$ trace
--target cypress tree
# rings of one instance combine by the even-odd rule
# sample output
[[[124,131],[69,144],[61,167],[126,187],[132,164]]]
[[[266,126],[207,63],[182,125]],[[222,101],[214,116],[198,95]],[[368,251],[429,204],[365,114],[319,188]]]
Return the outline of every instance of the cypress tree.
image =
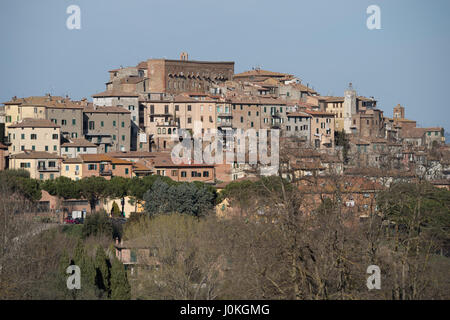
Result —
[[[112,258],[111,277],[111,299],[116,300],[127,300],[131,299],[131,288],[128,282],[127,275],[126,271],[123,265],[117,258]]]
[[[110,263],[103,248],[100,246],[98,246],[96,251],[95,262],[96,275],[95,282],[97,287],[108,295],[110,290]]]

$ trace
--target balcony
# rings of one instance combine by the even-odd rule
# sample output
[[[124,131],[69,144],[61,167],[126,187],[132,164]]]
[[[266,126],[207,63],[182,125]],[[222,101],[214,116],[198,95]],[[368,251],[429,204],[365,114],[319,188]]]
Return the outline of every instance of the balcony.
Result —
[[[232,118],[232,114],[230,113],[226,113],[220,112],[222,113],[218,113],[217,116],[221,118]]]
[[[100,170],[100,176],[112,176],[112,171],[110,170]]]
[[[272,118],[281,118],[281,113],[277,111],[276,112],[272,112],[271,115]]]
[[[170,126],[177,127],[178,125],[175,121],[171,120],[169,121],[164,122],[160,121],[161,122],[156,122],[156,127],[165,127]]]
[[[230,128],[232,127],[232,123],[231,121],[227,121],[225,122],[221,122],[217,124],[218,128]]]
[[[55,166],[53,167],[38,165],[37,170],[41,172],[59,172],[60,170],[59,166]]]
[[[281,123],[275,122],[276,123],[271,123],[270,127],[273,129],[281,129]]]

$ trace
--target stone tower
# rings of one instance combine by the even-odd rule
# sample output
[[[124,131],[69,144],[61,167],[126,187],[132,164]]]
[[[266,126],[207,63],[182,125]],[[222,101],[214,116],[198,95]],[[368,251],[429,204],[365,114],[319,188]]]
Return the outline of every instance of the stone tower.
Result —
[[[399,104],[393,109],[393,118],[396,119],[404,119],[405,117],[405,111],[404,107]]]
[[[357,113],[356,98],[357,97],[356,92],[353,88],[351,83],[349,83],[349,87],[345,90],[344,95],[344,103],[343,107],[344,115],[344,129],[346,133],[351,133],[352,119],[352,115],[353,115]]]

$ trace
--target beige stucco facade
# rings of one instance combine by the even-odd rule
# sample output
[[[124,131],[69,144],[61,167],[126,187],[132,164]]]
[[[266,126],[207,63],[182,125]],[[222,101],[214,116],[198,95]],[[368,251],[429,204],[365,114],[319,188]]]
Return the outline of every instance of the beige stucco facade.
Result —
[[[61,176],[64,176],[73,180],[79,180],[83,177],[82,173],[83,167],[81,159],[65,159],[62,161],[61,170]]]
[[[57,155],[45,152],[28,152],[24,153],[21,153],[11,156],[9,160],[9,169],[22,169],[27,170],[30,174],[30,178],[44,180],[50,179],[54,179],[60,176],[61,162],[61,157],[57,156]]]
[[[9,126],[8,133],[8,141],[10,142],[9,151],[10,155],[20,153],[26,150],[39,151],[53,153],[60,156],[60,130],[59,126],[50,124],[50,121],[46,120],[32,121],[26,121],[29,119],[26,119],[18,124],[16,124]]]

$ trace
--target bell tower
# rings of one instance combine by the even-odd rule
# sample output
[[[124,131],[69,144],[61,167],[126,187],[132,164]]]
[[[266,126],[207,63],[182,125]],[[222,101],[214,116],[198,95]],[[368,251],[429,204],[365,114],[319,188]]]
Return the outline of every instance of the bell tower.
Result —
[[[349,87],[345,90],[344,95],[344,103],[343,107],[344,115],[344,129],[346,133],[351,133],[352,120],[352,116],[357,113],[356,98],[356,92],[353,88],[351,83],[349,83]]]

